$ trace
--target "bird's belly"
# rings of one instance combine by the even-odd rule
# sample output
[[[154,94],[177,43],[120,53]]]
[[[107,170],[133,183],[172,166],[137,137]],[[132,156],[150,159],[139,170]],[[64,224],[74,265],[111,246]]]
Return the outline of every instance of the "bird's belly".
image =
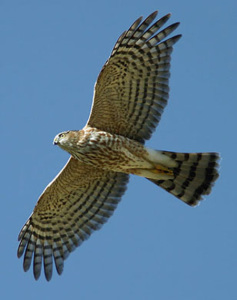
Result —
[[[87,164],[92,165],[97,168],[100,168],[117,172],[132,173],[131,169],[148,169],[154,166],[146,159],[147,155],[147,151],[145,147],[135,141],[128,139],[124,137],[114,136],[111,135],[111,137],[102,138],[95,140],[97,141],[91,140],[89,142],[80,146],[77,150],[71,153],[75,158]]]

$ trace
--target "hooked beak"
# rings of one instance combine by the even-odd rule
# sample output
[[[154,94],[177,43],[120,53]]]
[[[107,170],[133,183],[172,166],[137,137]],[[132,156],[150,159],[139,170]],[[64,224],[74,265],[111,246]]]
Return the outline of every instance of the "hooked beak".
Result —
[[[54,145],[58,145],[58,140],[59,140],[58,136],[56,136],[53,141],[53,142]]]

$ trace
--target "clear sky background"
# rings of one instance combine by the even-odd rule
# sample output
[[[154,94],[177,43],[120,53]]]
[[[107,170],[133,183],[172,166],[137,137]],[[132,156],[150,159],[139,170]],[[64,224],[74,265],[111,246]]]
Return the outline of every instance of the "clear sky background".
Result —
[[[237,299],[237,221],[236,169],[237,92],[236,1],[192,1],[184,0],[146,1],[130,0],[122,1],[102,0],[98,1],[26,0],[8,1],[0,0],[0,106],[1,150],[0,271],[0,290],[2,299],[92,299],[115,300],[124,299],[201,300]],[[81,129],[86,123],[91,105],[94,84],[99,72],[110,53],[119,35],[130,26],[133,21],[141,15],[146,16],[156,9],[160,10],[159,17],[171,11],[172,17],[170,23],[180,21],[182,25],[175,31],[184,35],[176,45],[172,57],[170,100],[157,130],[147,145],[156,149],[190,152],[217,151],[222,155],[220,176],[211,195],[196,208],[191,208],[146,180],[132,176],[127,191],[113,217],[97,232],[67,259],[62,276],[58,276],[55,271],[49,284],[42,275],[36,283],[31,270],[24,274],[21,261],[16,256],[18,233],[32,211],[39,195],[67,161],[69,155],[52,144],[54,136],[59,132],[70,129]]]

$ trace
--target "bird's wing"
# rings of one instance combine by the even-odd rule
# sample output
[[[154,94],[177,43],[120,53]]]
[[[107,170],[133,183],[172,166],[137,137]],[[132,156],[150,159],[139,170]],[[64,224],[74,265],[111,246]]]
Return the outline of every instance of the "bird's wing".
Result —
[[[129,176],[125,174],[106,171],[86,165],[71,157],[64,168],[46,188],[40,197],[31,216],[23,227],[19,235],[20,244],[18,250],[18,257],[24,256],[23,267],[26,272],[30,267],[33,255],[33,270],[35,279],[39,278],[41,271],[42,260],[43,262],[46,279],[50,280],[52,275],[53,259],[58,273],[61,274],[63,270],[64,261],[70,253],[86,239],[88,238],[93,231],[99,229],[107,220],[112,214],[125,191]]]
[[[93,103],[90,116],[87,125],[112,133],[119,134],[136,140],[143,143],[145,139],[149,139],[159,121],[164,108],[167,103],[169,92],[170,61],[171,57],[172,47],[179,39],[182,35],[177,35],[168,39],[163,40],[176,29],[179,23],[175,23],[164,29],[158,32],[158,31],[170,17],[170,14],[163,17],[151,25],[158,12],[154,12],[141,23],[142,17],[135,21],[131,27],[120,36],[114,47],[110,57],[102,69],[99,75],[95,86]]]

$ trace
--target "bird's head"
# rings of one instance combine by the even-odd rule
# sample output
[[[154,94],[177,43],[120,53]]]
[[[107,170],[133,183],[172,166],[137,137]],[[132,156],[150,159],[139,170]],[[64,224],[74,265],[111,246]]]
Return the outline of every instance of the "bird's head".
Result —
[[[67,151],[73,146],[73,135],[72,131],[64,131],[66,132],[62,132],[56,135],[53,141],[53,144],[58,146]]]

